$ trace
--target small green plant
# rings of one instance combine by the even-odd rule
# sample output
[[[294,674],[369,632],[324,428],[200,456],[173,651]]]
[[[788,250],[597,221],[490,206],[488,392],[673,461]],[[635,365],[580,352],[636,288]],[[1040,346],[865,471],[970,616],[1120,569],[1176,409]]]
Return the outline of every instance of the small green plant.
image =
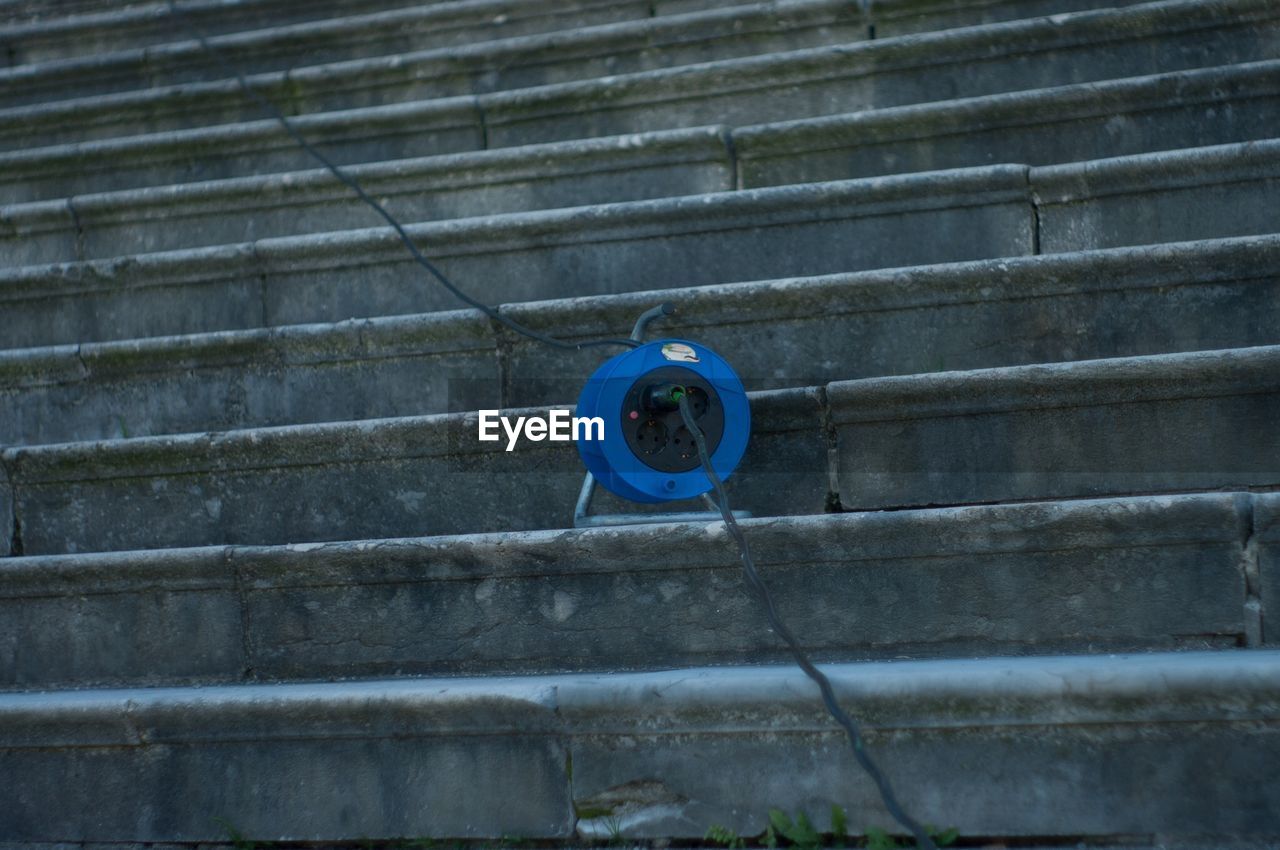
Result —
[[[822,842],[822,837],[813,826],[806,813],[802,811],[798,811],[794,820],[780,809],[769,809],[769,829],[774,835],[774,844],[769,846],[776,846],[776,837],[780,836],[801,850],[811,850],[820,846]]]
[[[831,808],[830,818],[831,828],[835,847],[840,848],[844,848],[844,840],[847,835],[847,818],[844,809],[838,805],[833,804]]]
[[[609,845],[621,845],[624,841],[622,830],[621,820],[616,816],[611,814],[605,819],[604,824],[609,834]]]
[[[909,840],[901,843],[883,830],[877,827],[867,827],[866,832],[867,841],[865,850],[901,850],[914,846]],[[958,829],[952,827],[940,832],[936,826],[929,824],[925,824],[925,830],[933,840],[935,845],[940,848],[952,845],[958,838]]]
[[[709,827],[704,836],[705,840],[721,845],[731,850],[741,850],[745,845],[744,840],[734,831],[721,825],[716,824]]]
[[[866,830],[866,850],[898,850],[899,846],[896,840],[881,829],[877,827],[868,827]]]
[[[223,829],[235,850],[256,850],[257,844],[255,841],[245,838],[229,821],[223,818],[214,818],[213,821]]]

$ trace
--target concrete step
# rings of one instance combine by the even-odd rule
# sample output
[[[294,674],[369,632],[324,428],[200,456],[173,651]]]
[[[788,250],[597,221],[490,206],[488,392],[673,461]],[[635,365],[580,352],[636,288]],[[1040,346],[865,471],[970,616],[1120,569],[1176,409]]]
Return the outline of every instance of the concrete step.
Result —
[[[0,540],[0,553],[44,554],[224,544],[262,544],[569,527],[584,469],[571,442],[523,442],[523,450],[506,452],[506,442],[478,442],[476,412],[463,413],[9,449],[0,454],[7,481],[0,502],[12,501],[13,537]],[[734,505],[761,515],[797,515],[823,512],[829,485],[829,436],[821,418],[825,408],[819,388],[798,388],[752,394],[752,444],[734,481],[741,493]],[[639,507],[602,493],[596,498],[596,512],[632,512]],[[705,509],[700,501],[647,506],[653,510]],[[547,415],[546,407],[506,415]]]
[[[398,43],[390,33],[364,34],[401,15],[415,20],[418,7],[440,6],[426,11],[431,15],[450,16],[457,10],[485,8],[478,2],[409,3],[404,0],[364,0],[360,2],[299,4],[226,3],[183,0],[189,19],[207,33],[235,34],[251,31],[261,53],[299,57],[288,61],[291,65],[329,47],[323,37],[307,46],[308,53],[299,52],[299,41],[332,26],[339,14],[348,21],[348,57],[359,51],[372,55],[429,47],[442,33],[430,30],[414,30],[413,41]],[[0,23],[9,24],[0,39],[0,67],[64,60],[89,54],[123,53],[148,47],[155,53],[171,51],[176,30],[166,20],[164,3],[138,1],[124,6],[114,0],[87,0],[75,9],[81,17],[68,16],[73,7],[66,3],[0,2]],[[862,4],[859,10],[870,36],[879,37],[987,23],[1026,17],[1134,4],[1135,0],[987,0],[979,5],[961,0],[881,0],[875,4]],[[703,11],[725,5],[714,0],[576,0],[562,3],[559,8],[592,5],[602,11],[605,5],[636,10],[627,16],[636,18]],[[489,32],[506,32],[519,27],[521,20],[536,4],[506,0],[487,18]],[[263,57],[246,53],[242,58],[251,70],[268,70],[285,66],[256,65]],[[228,47],[240,42],[234,38],[225,39]]]
[[[856,510],[1252,487],[1280,487],[1280,433],[1271,425],[1280,414],[1280,347],[1273,346],[834,382],[823,387],[754,392],[751,445],[731,484],[735,505],[761,516],[816,514],[837,505]],[[479,442],[476,412],[7,449],[2,455],[14,512],[12,550],[29,555],[246,543],[263,544],[567,527],[581,480],[582,465],[572,444],[522,441],[508,452],[505,443]],[[600,511],[619,510],[621,503],[602,499]]]
[[[244,73],[252,74],[365,57],[399,54],[559,29],[564,30],[666,14],[671,4],[623,0],[585,0],[512,4],[511,0],[465,0],[359,14],[213,37],[212,43]],[[53,25],[20,28],[10,33],[12,71],[0,72],[0,102],[8,106],[86,96],[93,91],[103,93],[209,79],[214,71],[206,54],[181,25],[170,28],[172,43],[37,62],[20,62],[28,53],[56,52],[82,35],[60,20]],[[894,2],[845,7],[839,21],[858,23],[827,32],[829,39],[850,40],[996,22],[1015,18],[1131,4],[1093,0],[999,0],[978,5],[953,3]],[[782,15],[804,14],[811,0],[775,0],[771,5]],[[687,14],[716,4],[696,3],[674,9]],[[748,26],[751,11],[744,6],[738,14]]]
[[[308,65],[472,43],[558,29],[568,29],[649,17],[649,4],[640,0],[576,0],[552,4],[541,0],[513,4],[512,0],[462,0],[350,15],[211,37],[210,42],[244,74],[284,70],[296,65]],[[225,74],[196,41],[193,20],[170,21],[166,43],[18,64],[0,73],[0,102],[9,105],[57,100],[109,92],[205,80]],[[27,28],[8,38],[22,46],[47,41],[63,47],[81,35],[63,21]],[[159,13],[158,25],[166,24],[163,11]]]
[[[369,120],[385,125],[390,108],[402,119],[428,106],[435,121],[418,116],[415,128],[438,127],[447,106],[451,128],[477,123],[482,109],[485,145],[497,147],[706,124],[708,114],[727,124],[749,124],[806,117],[967,96],[1275,58],[1280,13],[1269,0],[1170,0],[1122,9],[1073,14],[745,58],[508,91],[417,105],[407,102],[368,110],[317,114],[304,128],[343,161],[371,161],[443,152],[431,136],[410,144],[402,127],[398,141],[350,125]],[[0,110],[0,149],[13,150],[158,131],[188,128],[194,123],[235,125],[260,114],[229,82],[194,88],[190,96],[181,88]],[[384,84],[319,68],[290,75],[290,89],[282,94],[281,107],[293,112],[311,112],[364,103],[360,98],[410,98],[421,82],[401,65]],[[235,137],[252,151],[280,132],[272,123],[206,131]],[[154,138],[139,137],[130,144],[151,147],[178,143],[163,132]],[[438,77],[428,85],[432,98],[444,95]],[[240,163],[240,172],[269,166]],[[201,155],[188,149],[183,159]]]
[[[741,580],[740,561],[722,528],[694,523],[273,547],[230,547],[16,558],[0,562],[0,689],[219,683],[384,676],[599,671],[789,660]],[[757,519],[742,523],[757,562],[787,620],[808,650],[827,660],[1235,647],[1280,641],[1262,628],[1277,616],[1248,585],[1258,573],[1253,516],[1275,514],[1280,496],[1236,493]]]
[[[289,114],[310,113],[542,86],[688,64],[785,51],[863,38],[867,29],[856,6],[837,0],[795,0],[784,5],[759,3],[685,15],[630,20],[560,32],[551,32],[258,74],[248,78],[250,85]],[[109,71],[85,93],[78,82],[88,74],[97,75],[92,57],[60,77],[48,78],[42,65],[9,71],[8,89],[27,104],[0,109],[0,122],[23,120],[26,128],[0,132],[0,144],[10,149],[132,134],[141,126],[150,131],[239,122],[263,116],[263,107],[246,97],[235,79],[165,84],[163,63],[156,74],[158,86],[122,92]],[[50,89],[66,88],[69,83],[75,88],[73,98],[49,97]],[[228,77],[204,65],[197,77]],[[135,75],[124,84],[150,82]]]
[[[564,142],[351,166],[348,172],[403,221],[423,221],[770,186],[929,170],[928,165],[962,167],[1001,161],[1041,164],[1261,139],[1276,131],[1273,115],[1280,111],[1280,62],[1264,62],[842,116],[737,129],[707,128]],[[325,169],[75,196],[68,199],[0,208],[0,221],[22,236],[28,260],[63,261],[157,251],[367,226],[380,221]],[[1017,133],[1008,126],[1010,121],[1032,122]],[[1198,120],[1207,107],[1221,120]],[[903,145],[908,134],[916,134],[913,146]],[[18,246],[10,246],[14,258],[23,256]]]
[[[1025,166],[995,166],[911,176],[735,192],[409,225],[410,236],[444,271],[491,302],[528,300],[651,289],[671,284],[695,285],[1034,253],[1034,217]],[[53,266],[33,266],[0,272],[0,299],[14,320],[1,326],[6,348],[120,336],[127,338],[250,326],[317,322],[455,308],[458,302],[426,275],[388,228],[376,228]],[[24,252],[40,250],[42,239],[29,232],[6,244]],[[922,229],[934,234],[929,241],[915,238]]]
[[[1038,169],[1007,165],[701,195],[410,225],[408,231],[423,250],[460,284],[484,280],[489,301],[521,301],[651,289],[671,281],[687,286],[1064,251],[1265,233],[1276,229],[1271,204],[1280,171],[1280,141],[1270,140]],[[60,343],[419,313],[458,306],[452,297],[428,278],[388,228],[376,228],[51,266],[37,265],[0,272],[0,300],[16,319],[0,330],[4,347],[28,347]],[[9,252],[31,263],[66,252],[66,230],[42,233],[13,228]],[[1137,214],[1113,227],[1107,217],[1126,205],[1160,210],[1161,215]],[[1100,184],[1084,177],[1094,168],[1110,175]]]
[[[1262,141],[1108,159],[1087,163],[1074,163],[1033,169],[1031,180],[1036,197],[1040,251],[1055,252],[1133,244],[1135,240],[1158,242],[1272,231],[1259,220],[1265,209],[1274,215],[1276,191],[1280,190],[1279,143]]]
[[[569,340],[625,336],[639,313],[658,303],[671,302],[680,311],[652,328],[651,334],[701,341],[730,359],[750,390],[814,385],[846,379],[1280,343],[1280,235],[964,263],[774,281],[681,288],[500,307],[528,326]],[[552,350],[499,328],[472,310],[445,313],[0,352],[0,445],[52,443],[535,405],[556,402],[596,367],[599,350],[574,353]]]
[[[1008,162],[1044,165],[1262,139],[1273,135],[1280,108],[1280,62],[1265,61],[971,98],[966,98],[735,129],[732,135],[742,185],[752,187],[821,181]]]
[[[129,3],[118,0],[18,0],[0,3],[0,22],[5,25],[0,40],[7,65],[14,66],[159,45],[174,41],[178,36],[164,0],[138,0]],[[447,0],[320,0],[313,2],[280,2],[276,0],[178,0],[188,22],[210,35],[258,30],[347,15],[357,15],[424,5],[446,5]]]
[[[599,825],[574,813],[607,810],[624,838],[697,838],[714,822],[750,836],[763,831],[769,808],[808,809],[822,829],[834,803],[847,810],[853,829],[891,825],[837,728],[824,716],[815,687],[794,667],[682,668],[649,673],[88,691],[0,696],[0,825],[17,842],[189,842],[221,840],[223,816],[251,839],[309,841],[463,837],[569,838]],[[868,725],[867,746],[886,768],[906,809],[931,822],[954,824],[963,835],[1076,836],[1155,833],[1175,839],[1196,834],[1270,835],[1280,811],[1270,783],[1257,781],[1280,756],[1280,653],[1260,651],[837,664],[827,666],[839,698]],[[94,810],[105,794],[114,805]]]
[[[523,211],[726,191],[735,188],[732,148],[725,128],[709,127],[454,154],[351,166],[346,171],[403,222],[442,220]],[[273,237],[351,229],[383,224],[383,220],[325,168],[305,171],[129,190],[0,207],[0,250],[14,260],[67,261],[231,243]]]

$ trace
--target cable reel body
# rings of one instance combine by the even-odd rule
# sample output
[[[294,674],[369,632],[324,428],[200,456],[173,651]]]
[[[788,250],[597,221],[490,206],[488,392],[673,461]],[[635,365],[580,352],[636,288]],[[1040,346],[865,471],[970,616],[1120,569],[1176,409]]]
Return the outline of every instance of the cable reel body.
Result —
[[[750,407],[741,381],[725,360],[706,347],[686,340],[668,339],[648,343],[610,358],[589,378],[579,398],[575,416],[600,418],[604,421],[604,440],[577,440],[578,450],[587,468],[602,486],[625,499],[646,504],[693,498],[711,490],[711,484],[702,468],[692,434],[684,427],[676,399],[685,392],[699,427],[704,433],[713,468],[723,480],[729,476],[743,457],[750,433]]]

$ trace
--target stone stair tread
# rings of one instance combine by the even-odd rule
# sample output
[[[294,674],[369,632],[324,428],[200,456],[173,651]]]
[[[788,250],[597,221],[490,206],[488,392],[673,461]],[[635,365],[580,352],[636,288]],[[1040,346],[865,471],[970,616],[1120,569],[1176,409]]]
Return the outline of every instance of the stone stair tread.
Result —
[[[1258,426],[1280,416],[1280,345],[845,381],[751,393],[753,439],[730,487],[735,505],[759,515],[818,514],[836,504],[858,510],[1280,486],[1280,432]],[[571,443],[519,442],[508,452],[503,442],[479,442],[476,412],[8,448],[2,454],[21,553],[38,554],[239,543],[321,542],[336,539],[566,527],[581,480],[581,463]],[[1204,439],[1203,422],[1214,421],[1231,439]],[[603,493],[599,510],[618,512],[622,503]],[[546,415],[544,406],[505,415]],[[530,487],[543,496],[529,502]]]
[[[8,558],[0,563],[0,639],[28,649],[0,660],[0,689],[24,690],[111,685],[203,684],[408,675],[492,675],[535,672],[644,669],[697,664],[785,662],[785,653],[742,584],[739,561],[722,526],[707,522],[257,547],[242,546]],[[1241,542],[1255,536],[1262,553],[1264,586],[1280,566],[1276,535],[1257,534],[1280,517],[1280,494],[1210,493],[742,520],[759,568],[805,647],[825,660],[1217,648],[1260,643],[1263,625],[1244,588]],[[948,601],[944,610],[935,603],[944,585]]]
[[[626,832],[637,837],[697,837],[713,822],[750,835],[758,831],[768,809],[848,807],[852,823],[885,822],[868,782],[853,770],[846,743],[823,713],[813,685],[794,667],[679,668],[647,673],[135,689],[0,695],[0,741],[27,770],[23,793],[8,812],[15,839],[186,841],[218,840],[222,833],[207,812],[229,811],[245,834],[282,834],[301,838],[434,837],[519,835],[569,838],[578,826],[574,805],[649,778],[650,803],[627,810]],[[1208,752],[1246,773],[1262,772],[1280,756],[1276,736],[1257,731],[1274,726],[1280,692],[1280,652],[1257,651],[1034,658],[990,658],[825,665],[840,697],[868,725],[868,746],[893,772],[904,806],[973,835],[1187,832],[1258,833],[1274,822],[1276,800],[1264,783],[1238,783],[1201,767]],[[352,806],[349,783],[367,774],[384,806]],[[140,814],[157,793],[186,803],[160,821]],[[215,768],[255,776],[256,783],[209,782]],[[55,790],[67,808],[55,818],[39,802]],[[752,780],[726,784],[710,762]],[[984,802],[972,801],[973,775],[984,775]],[[1206,809],[1200,802],[1221,793],[1238,802]],[[116,802],[107,811],[87,815],[105,792]],[[1129,800],[1124,807],[1099,806],[1099,798]],[[69,760],[94,770],[65,771]],[[279,790],[265,796],[258,781]]]

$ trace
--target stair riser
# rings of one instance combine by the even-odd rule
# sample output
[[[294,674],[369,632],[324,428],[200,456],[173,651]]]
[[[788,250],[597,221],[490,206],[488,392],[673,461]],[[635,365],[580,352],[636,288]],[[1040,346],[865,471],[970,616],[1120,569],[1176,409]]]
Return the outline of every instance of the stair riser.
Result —
[[[1049,167],[1031,176],[1036,186],[1040,250],[1049,253],[1132,244],[1134,239],[1156,242],[1275,231],[1276,199],[1280,190],[1280,162],[1247,162],[1248,148],[1230,164],[1215,161],[1212,151],[1202,158],[1204,167],[1196,181],[1195,157],[1180,152],[1153,156],[1130,169],[1121,161],[1089,173],[1081,166]],[[1187,179],[1169,179],[1160,172],[1162,162],[1187,171]]]
[[[1029,254],[1034,250],[1033,215],[1023,167],[1003,166],[896,181],[836,184],[725,194],[410,227],[420,249],[461,285],[477,292],[475,281],[484,281],[486,301],[527,300],[650,289],[673,284],[690,285]],[[143,259],[15,272],[6,309],[21,320],[5,325],[8,347],[100,338],[101,328],[126,338],[196,330],[196,322],[231,321],[228,311],[237,311],[254,325],[339,320],[354,316],[392,315],[455,308],[458,301],[431,281],[387,230],[373,230],[257,242],[254,246],[152,255]],[[192,308],[173,313],[173,300],[218,304],[206,318]],[[261,297],[238,305],[221,294],[226,291],[261,291]],[[237,326],[204,324],[205,331]],[[103,314],[121,317],[109,324]]]
[[[696,524],[638,530],[520,535],[517,555],[505,536],[271,549],[214,549],[14,562],[5,572],[0,624],[0,687],[26,689],[94,685],[142,685],[434,674],[603,670],[786,660],[741,580],[739,561],[725,539]],[[1249,496],[1218,495],[803,518],[788,524],[748,526],[753,552],[791,626],[810,650],[824,657],[857,658],[1232,646],[1246,641],[1245,578],[1240,549],[1251,504]],[[650,550],[671,553],[655,565],[637,554]]]
[[[680,310],[651,329],[651,335],[699,340],[730,359],[750,390],[811,385],[844,379],[1280,343],[1280,242],[1270,239],[971,264],[631,295],[502,309],[533,328],[569,339],[625,336],[637,314],[667,300]],[[600,351],[560,352],[504,332],[500,346],[489,323],[459,312],[435,319],[417,317],[149,343],[90,344],[0,356],[0,443],[31,444],[409,415],[553,403],[581,383],[603,357]]]
[[[245,74],[287,70],[293,67],[449,47],[558,30],[569,30],[649,17],[649,4],[640,0],[614,0],[513,6],[488,0],[461,8],[440,7],[410,8],[368,18],[347,17],[339,27],[329,20],[306,27],[255,31],[213,41],[219,53]],[[218,66],[192,39],[185,25],[176,21],[161,38],[173,43],[122,52],[104,53],[34,68],[18,65],[10,75],[0,75],[0,104],[7,107],[209,80]],[[64,51],[71,40],[65,32],[56,33],[49,53]],[[20,38],[19,54],[29,45],[42,52],[38,36]]]
[[[567,39],[527,38],[523,50],[496,44],[487,51],[463,52],[447,48],[417,59],[391,57],[274,75],[254,87],[289,114],[323,112],[548,85],[749,55],[794,50],[826,43],[861,39],[866,29],[855,8],[847,5],[795,20],[772,13],[769,7],[754,7],[757,13],[739,18],[718,14],[701,21],[672,25],[658,19],[645,19]],[[12,150],[137,134],[141,127],[150,132],[254,120],[264,115],[264,109],[244,94],[234,82],[226,81],[96,98],[87,97],[34,107],[17,107],[0,113],[0,150]],[[660,122],[645,129],[663,128]]]
[[[615,824],[625,838],[696,837],[713,822],[747,835],[759,832],[770,808],[807,809],[822,830],[834,803],[848,811],[849,823],[890,826],[868,781],[853,765],[847,742],[822,713],[814,688],[795,668],[761,667],[746,670],[680,670],[633,675],[540,677],[523,680],[445,680],[273,688],[212,688],[200,694],[165,690],[4,697],[0,785],[7,790],[0,826],[14,841],[221,841],[222,817],[254,839],[369,840],[413,837],[572,837],[575,827],[604,829],[603,818],[578,822],[572,810],[604,797],[628,806]],[[867,722],[867,748],[890,770],[903,807],[922,818],[954,824],[964,835],[1063,836],[1134,834],[1268,836],[1279,812],[1268,784],[1236,781],[1236,771],[1262,777],[1280,755],[1275,726],[1277,662],[1273,653],[1190,654],[1107,658],[978,660],[951,664],[831,665],[837,696]],[[1233,766],[1229,776],[1202,768],[1216,758]],[[105,794],[114,801],[104,812],[92,807]],[[975,775],[986,778],[981,794],[973,793]]]
[[[820,391],[778,391],[753,395],[752,443],[734,480],[736,505],[762,516],[818,513],[833,500],[827,487],[838,481],[840,504],[859,509],[1280,485],[1280,436],[1270,424],[1280,413],[1280,393],[1275,388],[1278,348],[1258,349],[835,383]],[[232,543],[275,543],[565,527],[580,483],[581,464],[571,444],[525,443],[514,452],[477,440],[474,414],[379,423],[343,424],[6,451],[25,554],[43,554]],[[1204,422],[1214,422],[1231,439],[1205,440]]]
[[[354,168],[349,172],[401,222],[435,221],[512,212],[726,191],[734,189],[733,163],[723,132],[709,128],[616,139],[562,143],[528,151],[527,159],[504,152],[414,161],[392,170],[384,166]],[[326,171],[234,183],[221,192],[199,187],[141,195],[88,197],[0,210],[0,229],[6,217],[10,235],[0,235],[0,251],[22,264],[72,261],[373,226],[384,222]]]
[[[958,373],[913,381],[890,378],[828,386],[840,454],[840,495],[843,506],[855,509],[1202,489],[1280,485],[1280,432],[1266,424],[1280,417],[1276,349],[1245,349],[1229,355],[1193,355],[1173,370],[1132,361],[1102,361],[1076,368],[1067,382],[1053,381],[1066,367],[1026,367],[1020,372]]]
[[[833,180],[978,165],[990,162],[1018,162],[1041,165],[1269,138],[1277,133],[1273,116],[1280,111],[1280,63],[1256,63],[1237,68],[1215,69],[993,97],[737,130],[732,134],[744,186],[753,187]]]
[[[880,39],[952,28],[1019,19],[1133,5],[1144,0],[983,0],[977,3],[966,0],[879,0],[871,4],[871,21],[875,28],[875,37]]]

